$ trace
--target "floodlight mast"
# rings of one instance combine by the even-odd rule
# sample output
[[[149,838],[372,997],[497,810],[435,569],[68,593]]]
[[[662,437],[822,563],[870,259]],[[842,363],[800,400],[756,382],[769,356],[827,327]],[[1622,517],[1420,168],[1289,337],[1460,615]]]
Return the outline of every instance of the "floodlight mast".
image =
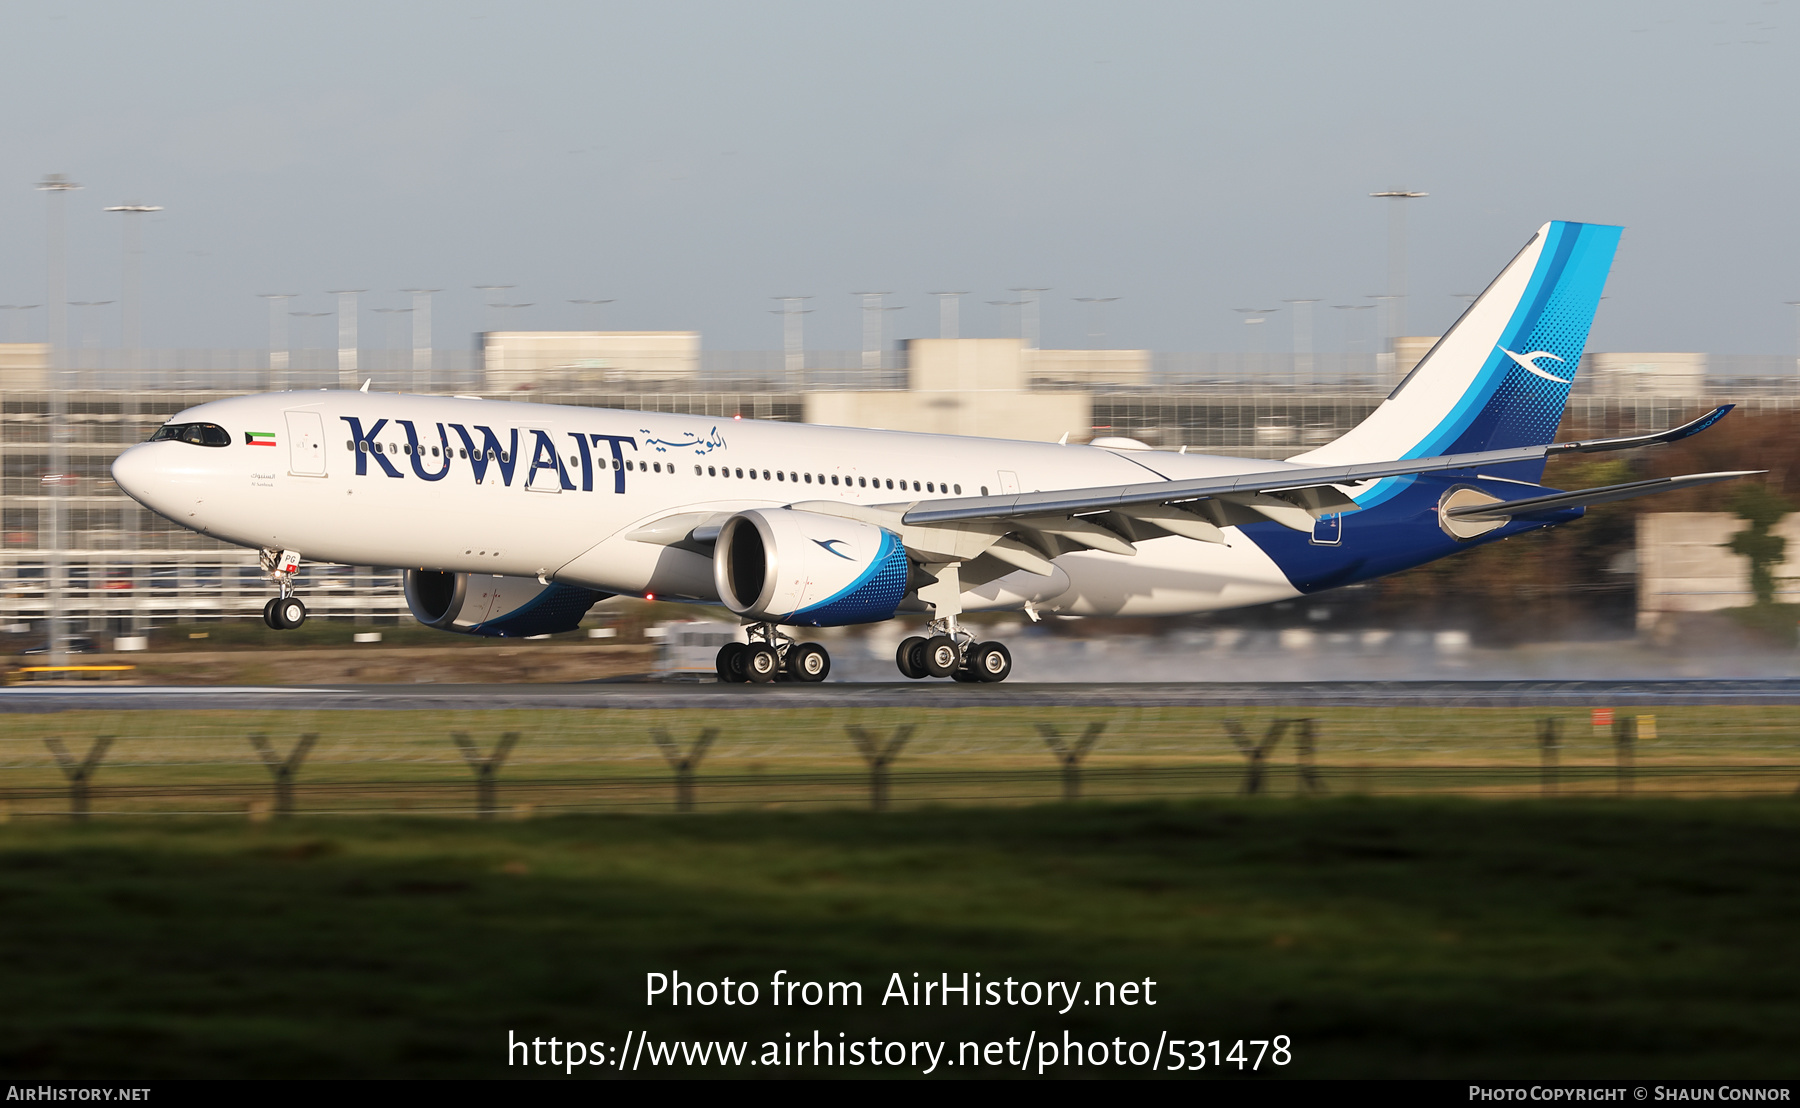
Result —
[[[48,266],[47,299],[51,425],[48,473],[44,475],[49,486],[50,532],[47,542],[40,536],[40,546],[47,547],[47,643],[52,666],[67,665],[67,645],[63,612],[65,562],[64,541],[65,505],[63,495],[66,482],[68,429],[65,370],[67,342],[64,193],[81,188],[62,174],[49,174],[35,187],[47,193]]]
[[[286,371],[289,364],[289,355],[286,320],[283,303],[297,297],[297,293],[278,293],[274,294],[256,294],[269,302],[270,318],[269,366],[272,376],[275,371]]]
[[[1292,306],[1291,319],[1291,332],[1294,360],[1293,370],[1297,381],[1309,384],[1314,383],[1314,350],[1312,305],[1319,302],[1319,298],[1293,298],[1282,301]]]
[[[1121,297],[1077,297],[1071,299],[1088,306],[1088,334],[1090,349],[1095,346],[1094,340],[1105,336],[1105,331],[1103,311],[1106,304],[1116,302]]]
[[[1008,291],[1022,294],[1020,327],[1022,339],[1027,349],[1039,349],[1040,329],[1039,302],[1037,294],[1047,291],[1051,291],[1050,287],[1012,287]]]
[[[340,388],[355,388],[359,372],[358,307],[357,296],[367,289],[326,290],[329,295],[339,296],[338,321],[338,366]]]
[[[1792,300],[1784,302],[1788,305],[1796,308],[1796,368],[1800,371],[1800,300]]]
[[[771,312],[783,317],[784,366],[784,380],[790,389],[797,389],[804,384],[804,353],[803,316],[812,310],[799,307],[811,296],[771,296],[784,306]]]
[[[131,370],[141,369],[142,310],[141,305],[141,236],[138,218],[127,218],[123,221],[124,285],[122,292],[122,338]],[[142,215],[163,210],[159,205],[127,204],[108,207],[103,211]]]
[[[883,324],[886,312],[903,310],[903,307],[885,307],[882,302],[883,297],[893,294],[891,290],[856,292],[851,294],[861,298],[863,315],[863,344],[862,365],[863,369],[880,369],[882,361],[882,346]]]
[[[960,296],[968,294],[969,290],[946,290],[927,293],[940,299],[940,339],[959,339]]]
[[[1407,200],[1427,197],[1429,193],[1404,190],[1390,190],[1368,194],[1372,197],[1389,199],[1389,286],[1387,296],[1391,298],[1389,303],[1387,344],[1389,352],[1393,352],[1395,339],[1404,335],[1406,284],[1406,227],[1405,204]]]
[[[443,289],[431,288],[411,288],[400,290],[413,296],[412,324],[412,369],[414,377],[414,391],[418,391],[418,379],[422,373],[429,388],[432,369],[432,338],[431,295]]]

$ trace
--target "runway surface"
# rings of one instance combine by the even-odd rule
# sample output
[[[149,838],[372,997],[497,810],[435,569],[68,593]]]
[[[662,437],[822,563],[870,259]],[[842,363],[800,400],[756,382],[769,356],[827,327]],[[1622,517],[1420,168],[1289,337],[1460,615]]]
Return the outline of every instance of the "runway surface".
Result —
[[[477,685],[189,686],[12,687],[0,690],[0,712],[51,712],[69,710],[271,710],[682,709],[957,707],[1239,707],[1278,706],[1300,708],[1400,706],[1433,707],[1636,707],[1692,705],[1800,705],[1800,679],[1703,680],[1279,682],[964,685],[945,682],[746,686],[709,683],[616,683]]]

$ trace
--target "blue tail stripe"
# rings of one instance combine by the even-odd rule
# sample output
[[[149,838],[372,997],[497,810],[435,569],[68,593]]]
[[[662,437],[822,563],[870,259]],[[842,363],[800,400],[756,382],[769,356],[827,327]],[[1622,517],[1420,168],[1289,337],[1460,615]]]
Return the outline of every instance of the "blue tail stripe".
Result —
[[[1558,428],[1622,230],[1614,226],[1552,222],[1547,241],[1518,306],[1469,388],[1439,424],[1401,455],[1405,459],[1549,443]],[[1387,501],[1413,483],[1410,478],[1387,479],[1356,498],[1366,509]],[[1512,361],[1505,349],[1523,355],[1541,350],[1562,360],[1543,363],[1561,382],[1534,375]],[[1491,475],[1535,482],[1542,478],[1542,461],[1494,469]]]

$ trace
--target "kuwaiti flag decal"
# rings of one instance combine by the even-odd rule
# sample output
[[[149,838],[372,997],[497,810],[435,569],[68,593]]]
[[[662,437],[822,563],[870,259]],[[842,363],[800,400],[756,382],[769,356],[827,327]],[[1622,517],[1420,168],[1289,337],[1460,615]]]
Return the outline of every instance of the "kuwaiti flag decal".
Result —
[[[262,446],[275,447],[277,443],[275,433],[269,432],[253,432],[245,431],[245,444],[251,446]]]

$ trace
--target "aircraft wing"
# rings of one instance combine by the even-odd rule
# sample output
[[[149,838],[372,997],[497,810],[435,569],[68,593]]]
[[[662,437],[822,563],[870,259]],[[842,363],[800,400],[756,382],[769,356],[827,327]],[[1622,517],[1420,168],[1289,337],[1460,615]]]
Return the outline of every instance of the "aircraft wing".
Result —
[[[1256,473],[1103,487],[935,500],[904,511],[903,523],[922,526],[1054,516],[1073,516],[1125,509],[1127,515],[1147,515],[1134,509],[1163,507],[1165,511],[1148,513],[1159,525],[1167,510],[1189,515],[1185,508],[1197,502],[1217,501],[1241,507],[1299,530],[1310,530],[1312,516],[1357,510],[1357,505],[1333,486],[1358,484],[1387,477],[1453,470],[1477,469],[1572,452],[1587,453],[1674,442],[1710,427],[1734,407],[1725,404],[1679,427],[1644,435],[1549,444],[1445,456],[1333,466],[1293,468]],[[1296,512],[1308,516],[1303,524]]]

